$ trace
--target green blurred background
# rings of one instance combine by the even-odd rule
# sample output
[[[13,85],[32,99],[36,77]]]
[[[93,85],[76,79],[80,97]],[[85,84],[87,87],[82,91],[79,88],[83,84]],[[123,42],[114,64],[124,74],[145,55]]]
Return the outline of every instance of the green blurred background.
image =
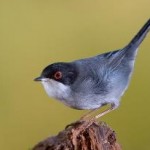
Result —
[[[75,110],[67,107],[55,100],[48,97],[40,84],[33,82],[33,79],[39,75],[44,67],[51,63],[61,61],[69,61],[81,58],[93,56],[111,50],[120,48],[127,44],[130,40],[147,20],[150,16],[150,0],[112,0],[114,1],[107,0],[103,1],[99,0],[30,0],[23,1],[19,0],[0,0],[0,94],[0,150],[26,150],[30,148],[35,144],[48,136],[55,135],[67,125],[81,117],[86,111]],[[140,48],[137,59],[135,69],[130,86],[124,97],[122,99],[121,106],[116,110],[100,119],[109,124],[117,133],[118,139],[124,150],[150,150],[150,133],[149,129],[150,125],[150,91],[149,93],[150,85],[150,58],[150,36],[148,36],[143,43]]]

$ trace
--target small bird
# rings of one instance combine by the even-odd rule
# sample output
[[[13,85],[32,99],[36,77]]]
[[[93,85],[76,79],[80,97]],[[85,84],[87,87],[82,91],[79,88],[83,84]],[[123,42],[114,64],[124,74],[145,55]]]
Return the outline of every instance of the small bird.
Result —
[[[115,109],[119,106],[121,97],[126,90],[129,84],[133,70],[135,60],[139,45],[140,45],[146,36],[150,29],[150,19],[149,19],[128,45],[121,49],[112,51],[88,58],[77,60],[70,62],[62,62],[54,63],[49,65],[44,69],[39,77],[34,79],[36,81],[41,81],[48,95],[62,102],[66,105],[75,109],[88,110],[96,110],[105,105],[110,104],[109,108],[103,112],[95,116],[95,120],[96,119],[106,114]]]

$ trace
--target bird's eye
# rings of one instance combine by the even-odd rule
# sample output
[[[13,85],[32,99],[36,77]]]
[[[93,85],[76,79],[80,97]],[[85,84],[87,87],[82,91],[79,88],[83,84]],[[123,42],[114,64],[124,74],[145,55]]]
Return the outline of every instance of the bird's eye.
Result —
[[[54,78],[57,80],[61,79],[62,77],[62,72],[58,71],[54,74]]]

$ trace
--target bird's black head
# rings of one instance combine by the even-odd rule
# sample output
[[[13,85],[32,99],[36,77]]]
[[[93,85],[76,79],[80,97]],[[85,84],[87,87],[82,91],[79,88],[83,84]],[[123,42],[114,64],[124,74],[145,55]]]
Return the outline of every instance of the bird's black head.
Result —
[[[70,63],[65,63],[59,62],[61,63],[55,63],[48,66],[43,70],[41,76],[35,79],[35,81],[39,81],[43,79],[44,78],[52,79],[56,81],[60,82],[66,85],[70,85],[73,84],[77,77],[77,75],[78,73],[76,68],[74,64]]]

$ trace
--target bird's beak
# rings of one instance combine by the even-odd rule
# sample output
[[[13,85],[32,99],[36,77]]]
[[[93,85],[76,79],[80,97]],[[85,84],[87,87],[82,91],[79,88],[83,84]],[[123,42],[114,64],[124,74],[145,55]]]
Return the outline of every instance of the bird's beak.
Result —
[[[38,77],[33,80],[35,81],[41,81],[45,78],[41,77]]]

